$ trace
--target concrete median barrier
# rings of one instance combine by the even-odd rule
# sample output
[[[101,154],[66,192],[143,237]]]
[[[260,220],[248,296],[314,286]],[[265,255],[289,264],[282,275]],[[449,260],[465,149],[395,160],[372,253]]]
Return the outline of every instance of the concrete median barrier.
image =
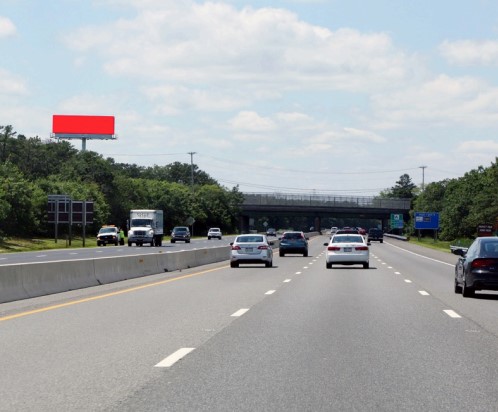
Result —
[[[158,267],[158,254],[148,254],[146,255],[142,255],[119,257],[115,257],[94,259],[95,277],[100,284],[105,284],[124,280],[139,277],[156,274],[163,271]]]
[[[23,267],[20,265],[5,265],[0,267],[0,303],[18,300],[26,299],[30,297],[23,286],[23,275],[22,277]]]
[[[63,261],[0,266],[0,303],[24,299],[116,282],[129,279],[166,272],[170,272],[228,260],[230,248],[225,246],[211,248],[190,250],[170,253],[159,253],[131,256],[102,258],[83,260]]]

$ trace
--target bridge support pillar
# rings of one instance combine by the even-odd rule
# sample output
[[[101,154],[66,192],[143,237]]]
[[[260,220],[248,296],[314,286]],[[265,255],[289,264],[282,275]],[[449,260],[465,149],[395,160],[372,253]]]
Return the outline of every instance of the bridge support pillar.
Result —
[[[315,217],[314,222],[315,231],[321,232],[321,218],[319,217]]]
[[[249,233],[250,225],[250,220],[249,216],[242,215],[240,219],[240,233]]]

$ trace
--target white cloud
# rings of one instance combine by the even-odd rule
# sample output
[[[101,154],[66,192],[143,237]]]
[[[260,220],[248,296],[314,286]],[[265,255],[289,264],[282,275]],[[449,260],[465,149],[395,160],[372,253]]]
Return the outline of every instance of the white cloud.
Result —
[[[101,27],[88,27],[75,31],[65,40],[67,45],[79,53],[99,55],[107,72],[114,76],[134,77],[171,83],[195,84],[208,82],[219,87],[231,87],[235,85],[256,96],[263,90],[271,94],[278,90],[308,89],[366,91],[392,87],[411,78],[419,66],[415,57],[406,55],[394,47],[390,37],[384,33],[363,33],[350,29],[331,30],[301,21],[296,14],[282,9],[272,8],[253,9],[248,7],[239,10],[227,4],[215,3],[169,2],[151,5],[132,3],[138,8],[136,17],[128,20],[123,19]]]
[[[444,58],[446,58],[451,64],[466,65],[489,65],[494,66],[498,65],[498,40],[477,41],[469,40],[463,40],[454,42],[446,41],[441,44],[439,49]]]
[[[439,75],[431,80],[417,86],[404,89],[396,92],[376,95],[372,96],[372,105],[379,121],[377,126],[384,128],[406,126],[423,123],[431,123],[438,126],[461,124],[481,127],[498,125],[498,88],[492,86],[481,80],[471,77],[459,77],[455,78],[445,75]]]
[[[13,74],[6,70],[0,68],[0,95],[15,95],[22,96],[28,94],[28,89],[25,81],[20,76]]]
[[[243,131],[258,132],[267,132],[275,130],[276,126],[273,120],[269,118],[259,116],[256,112],[250,111],[242,111],[233,118],[228,122],[232,129],[237,130]]]
[[[5,17],[1,16],[0,17],[0,39],[4,37],[9,37],[15,35],[17,32],[16,26],[14,24],[11,20]]]

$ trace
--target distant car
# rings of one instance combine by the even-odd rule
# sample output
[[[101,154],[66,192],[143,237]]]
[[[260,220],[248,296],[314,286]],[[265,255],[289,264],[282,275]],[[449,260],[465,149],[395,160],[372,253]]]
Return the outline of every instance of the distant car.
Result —
[[[279,256],[284,257],[287,253],[298,254],[302,254],[304,258],[308,256],[308,241],[306,237],[302,231],[289,231],[283,233],[280,239],[279,252]]]
[[[277,232],[275,228],[268,228],[266,232],[266,236],[275,236],[276,238]]]
[[[330,236],[332,236],[338,231],[338,227],[335,227],[335,226],[331,228],[330,231]]]
[[[239,267],[239,264],[244,263],[264,263],[266,267],[272,267],[273,257],[272,242],[268,241],[266,236],[261,234],[243,234],[245,235],[240,235],[235,238],[234,242],[230,243],[231,247],[230,265],[232,268]]]
[[[457,249],[452,252],[460,256],[455,268],[454,293],[461,293],[465,297],[473,297],[476,290],[489,290],[498,291],[498,237],[494,236],[490,237],[480,237],[476,238],[467,250]]]
[[[113,244],[116,246],[118,246],[120,239],[119,229],[115,226],[103,226],[99,231],[97,235],[97,246],[101,246],[101,245],[105,246],[108,244]]]
[[[212,238],[216,238],[220,240],[222,239],[222,233],[220,229],[221,228],[209,228],[207,236],[209,241]]]
[[[369,242],[374,241],[378,241],[381,243],[383,243],[383,232],[381,229],[375,228],[370,228],[367,235],[367,239]]]
[[[188,227],[184,226],[176,226],[178,227],[174,227],[171,233],[171,243],[175,243],[177,241],[183,241],[186,243],[190,243],[191,237],[190,232]]]
[[[324,243],[324,246],[327,246],[326,257],[326,268],[331,269],[333,264],[349,265],[362,264],[365,269],[369,269],[369,247],[363,236],[359,234],[337,234],[332,237],[328,243]]]

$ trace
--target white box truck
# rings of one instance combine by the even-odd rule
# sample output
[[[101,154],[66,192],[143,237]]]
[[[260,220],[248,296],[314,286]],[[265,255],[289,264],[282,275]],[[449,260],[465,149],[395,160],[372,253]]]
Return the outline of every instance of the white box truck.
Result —
[[[131,210],[130,215],[128,231],[128,246],[130,246],[134,243],[138,246],[142,246],[147,243],[151,246],[162,246],[163,234],[163,210]]]

